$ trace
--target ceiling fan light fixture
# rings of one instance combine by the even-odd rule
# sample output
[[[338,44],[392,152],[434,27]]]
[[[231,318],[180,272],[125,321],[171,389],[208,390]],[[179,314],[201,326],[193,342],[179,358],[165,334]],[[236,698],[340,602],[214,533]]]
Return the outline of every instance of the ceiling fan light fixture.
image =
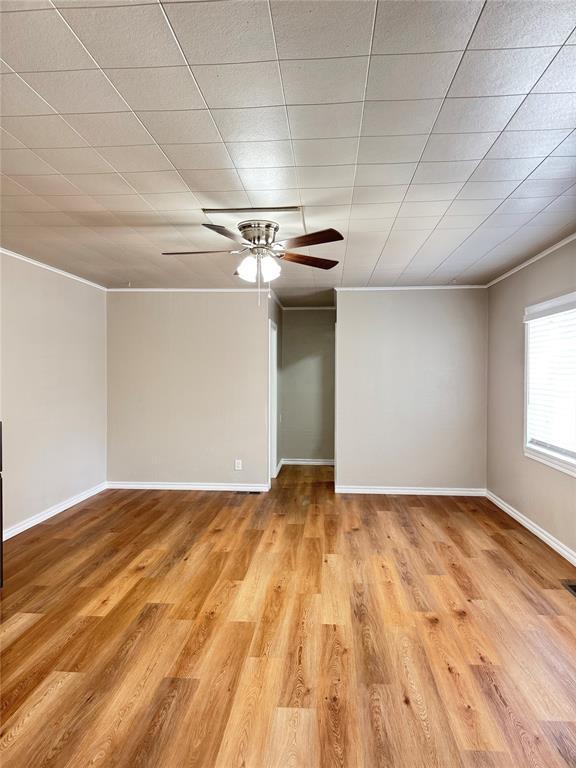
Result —
[[[257,279],[257,274],[258,264],[256,256],[249,255],[243,259],[237,269],[237,273],[240,278],[248,282],[255,283]]]
[[[275,258],[269,255],[262,257],[260,264],[261,268],[261,277],[264,282],[270,282],[280,276],[281,272],[281,266]]]

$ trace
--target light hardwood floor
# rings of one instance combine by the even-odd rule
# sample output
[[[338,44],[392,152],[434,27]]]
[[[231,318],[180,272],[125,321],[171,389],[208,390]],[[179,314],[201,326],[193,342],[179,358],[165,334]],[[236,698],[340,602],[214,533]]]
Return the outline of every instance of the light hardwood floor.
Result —
[[[331,469],[286,467],[269,494],[137,491],[108,491],[7,542],[2,632],[2,729],[0,737],[0,764],[5,768],[120,766],[124,768],[515,768],[563,768],[576,766],[576,602],[559,580],[576,577],[576,570],[483,498],[334,496]]]

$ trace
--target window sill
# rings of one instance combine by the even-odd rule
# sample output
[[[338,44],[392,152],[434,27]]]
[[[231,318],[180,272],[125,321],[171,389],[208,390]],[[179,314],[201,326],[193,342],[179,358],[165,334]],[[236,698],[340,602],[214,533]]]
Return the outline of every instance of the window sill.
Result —
[[[547,451],[543,449],[538,449],[532,446],[524,446],[524,456],[540,462],[550,467],[572,476],[576,478],[576,463],[566,459],[551,451]]]

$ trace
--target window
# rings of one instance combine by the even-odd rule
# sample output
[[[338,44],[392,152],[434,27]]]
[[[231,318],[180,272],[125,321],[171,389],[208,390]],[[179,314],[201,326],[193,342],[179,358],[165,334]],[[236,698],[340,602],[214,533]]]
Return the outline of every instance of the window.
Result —
[[[553,300],[529,307],[525,311],[526,337],[526,392],[525,415],[525,454],[563,471],[576,476],[576,292]]]

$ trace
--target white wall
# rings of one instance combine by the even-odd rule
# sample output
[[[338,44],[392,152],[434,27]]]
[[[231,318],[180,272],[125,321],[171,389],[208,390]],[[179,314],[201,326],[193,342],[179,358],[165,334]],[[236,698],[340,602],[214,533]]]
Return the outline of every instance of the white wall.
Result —
[[[336,440],[337,486],[479,489],[486,488],[486,401],[487,299],[485,290],[462,290],[337,291],[336,390]]]
[[[117,482],[237,484],[267,484],[268,444],[268,302],[264,299],[259,307],[256,294],[251,292],[113,292],[108,294],[108,337],[109,407],[108,480]],[[243,459],[243,471],[234,471],[235,458]]]
[[[527,306],[576,290],[576,242],[573,242],[489,288],[488,480],[488,488],[499,497],[576,552],[576,478],[570,476],[525,456],[523,452],[524,430],[524,337],[523,314]]]
[[[105,481],[106,477],[106,296],[103,291],[24,261],[0,253],[2,265],[1,379],[4,450],[4,528],[8,529]]]
[[[329,460],[334,458],[334,386],[335,364],[335,310],[312,310],[284,310],[283,315],[282,340],[281,388],[280,457],[286,459]]]

